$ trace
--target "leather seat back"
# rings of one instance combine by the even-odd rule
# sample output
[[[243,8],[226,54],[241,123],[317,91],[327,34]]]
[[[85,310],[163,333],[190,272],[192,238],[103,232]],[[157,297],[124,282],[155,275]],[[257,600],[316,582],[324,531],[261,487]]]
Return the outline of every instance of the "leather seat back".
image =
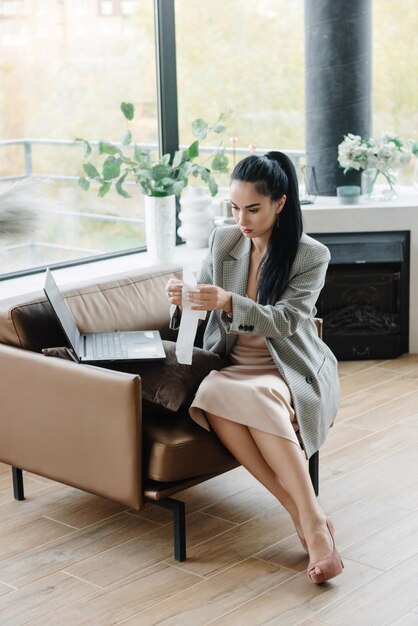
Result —
[[[169,305],[165,291],[165,285],[171,277],[181,278],[182,272],[180,267],[164,265],[140,269],[136,272],[122,273],[69,286],[63,290],[67,302],[75,318],[81,332],[92,332],[126,330],[142,330],[153,329],[162,331],[163,338],[173,338],[167,330],[169,321]],[[43,292],[38,292],[0,301],[0,342],[25,349],[40,352],[42,348],[67,345],[63,332]]]

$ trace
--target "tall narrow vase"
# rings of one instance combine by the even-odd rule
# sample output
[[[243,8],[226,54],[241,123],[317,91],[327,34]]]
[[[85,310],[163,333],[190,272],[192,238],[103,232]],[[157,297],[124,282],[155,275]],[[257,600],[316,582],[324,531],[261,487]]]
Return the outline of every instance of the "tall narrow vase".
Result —
[[[173,261],[175,246],[176,222],[176,210],[175,195],[165,197],[157,197],[145,196],[145,230],[147,249],[151,263],[164,263]]]

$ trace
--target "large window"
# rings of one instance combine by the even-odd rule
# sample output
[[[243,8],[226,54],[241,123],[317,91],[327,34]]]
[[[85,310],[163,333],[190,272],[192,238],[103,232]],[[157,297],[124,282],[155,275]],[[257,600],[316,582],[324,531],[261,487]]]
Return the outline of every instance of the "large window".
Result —
[[[201,117],[213,122],[221,110],[233,111],[227,123],[229,143],[231,137],[236,137],[237,145],[247,148],[251,144],[259,147],[291,150],[304,148],[304,65],[303,0],[254,0],[245,3],[239,0],[200,2],[193,0],[176,0],[177,65],[180,135],[182,142],[190,139],[190,124],[195,117]]]
[[[153,7],[151,0],[0,0],[0,178],[0,192],[10,187],[14,177],[32,174],[30,193],[43,199],[38,227],[31,237],[0,239],[1,274],[35,267],[144,246],[142,199],[137,189],[133,189],[131,199],[125,199],[111,192],[103,199],[98,198],[94,189],[87,193],[78,188],[77,179],[82,173],[83,149],[69,144],[78,137],[94,140],[118,141],[125,129],[125,121],[119,107],[121,101],[130,101],[136,104],[136,115],[132,128],[135,140],[142,144],[157,144],[157,120]]]
[[[304,0],[254,0],[245,3],[239,0],[200,2],[193,0],[176,0],[177,64],[180,138],[185,144],[190,138],[190,122],[199,115],[213,121],[222,109],[234,111],[229,120],[227,141],[236,136],[238,146],[245,149],[251,144],[260,147],[288,150],[304,150],[305,138],[304,68]],[[376,0],[373,4],[373,28],[373,92],[372,96],[373,116],[373,135],[389,130],[408,138],[418,139],[418,54],[418,13],[415,0],[398,0],[395,10],[392,0]]]
[[[82,174],[83,150],[71,144],[75,138],[118,141],[126,125],[118,106],[122,100],[135,102],[137,113],[133,124],[134,140],[157,150],[158,139],[153,0],[0,0],[0,193],[20,177],[31,176],[35,196],[42,198],[39,225],[31,236],[0,238],[0,275],[41,266],[84,259],[103,254],[122,253],[144,245],[143,200],[137,188],[132,189],[132,199],[124,199],[112,192],[100,200],[93,189],[86,193],[77,186],[77,177]],[[232,165],[249,147],[281,149],[300,158],[305,144],[304,63],[304,0],[227,0],[175,0],[177,76],[180,144],[192,141],[191,122],[199,116],[213,123],[221,112],[230,111],[222,141],[232,154]],[[414,52],[417,46],[418,18],[414,0],[398,0],[395,12],[391,0],[373,2],[373,135],[386,130],[418,140],[418,57]],[[160,7],[170,5],[171,0],[160,0]],[[170,111],[170,93],[165,111]],[[227,175],[218,182],[227,184]]]
[[[394,131],[406,138],[411,137],[418,140],[418,83],[417,79],[418,71],[418,12],[415,0],[397,0],[396,5],[390,0],[381,0],[373,2],[373,134],[379,134],[385,131]]]

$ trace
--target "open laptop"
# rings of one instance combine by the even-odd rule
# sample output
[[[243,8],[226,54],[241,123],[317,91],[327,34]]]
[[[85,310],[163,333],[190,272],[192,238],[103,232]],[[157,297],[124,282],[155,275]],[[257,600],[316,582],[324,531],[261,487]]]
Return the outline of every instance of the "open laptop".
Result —
[[[107,362],[120,362],[164,359],[166,356],[159,332],[155,330],[137,331],[125,331],[90,333],[81,334],[72,313],[67,304],[64,297],[52,275],[51,271],[47,268],[44,291],[51,305],[71,347],[81,363],[99,364]]]

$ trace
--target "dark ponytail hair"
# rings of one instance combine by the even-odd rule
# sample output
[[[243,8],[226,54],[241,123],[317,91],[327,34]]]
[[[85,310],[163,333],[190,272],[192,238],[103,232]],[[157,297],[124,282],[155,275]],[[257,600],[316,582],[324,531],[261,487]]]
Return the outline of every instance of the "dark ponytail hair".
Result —
[[[296,255],[303,229],[296,171],[292,162],[284,153],[273,151],[263,156],[252,155],[240,161],[233,170],[230,181],[238,181],[254,183],[256,189],[259,194],[270,197],[274,201],[278,201],[285,193],[286,199],[284,207],[277,217],[268,246],[267,251],[262,263],[258,286],[258,300],[260,304],[273,304],[279,300],[287,285],[290,269]]]

